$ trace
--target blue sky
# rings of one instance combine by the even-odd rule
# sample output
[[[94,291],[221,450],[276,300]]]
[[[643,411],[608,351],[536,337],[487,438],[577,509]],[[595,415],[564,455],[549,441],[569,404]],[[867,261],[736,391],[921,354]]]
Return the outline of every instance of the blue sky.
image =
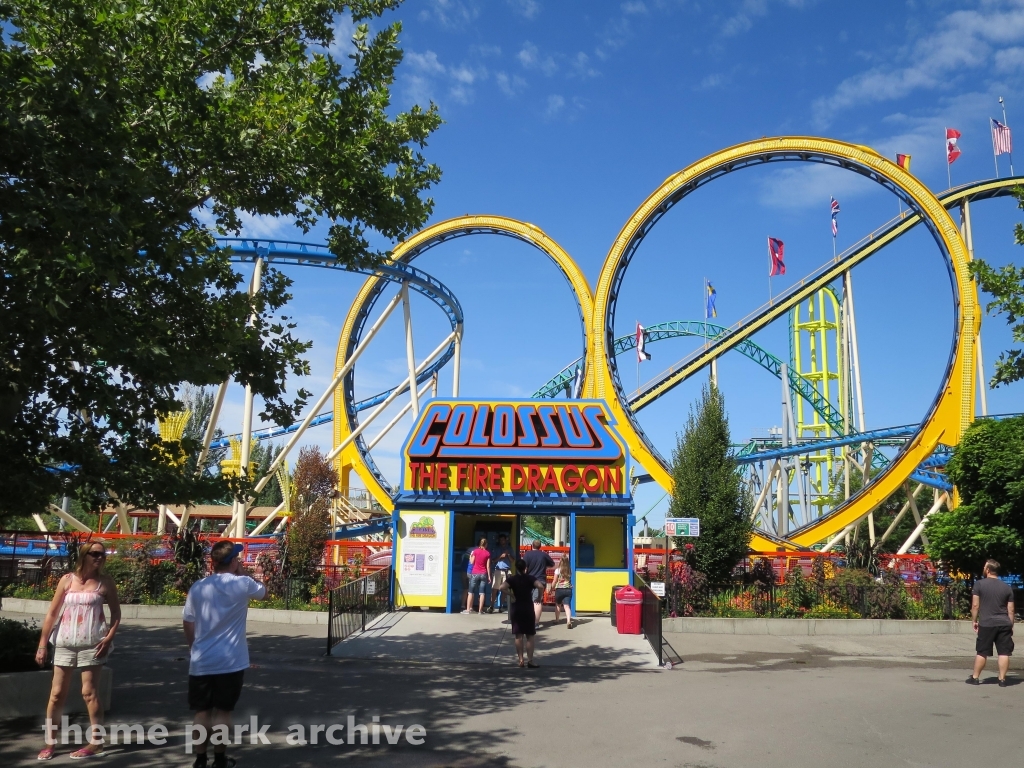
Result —
[[[948,188],[942,131],[947,125],[961,130],[963,155],[949,168],[954,185],[995,175],[987,118],[999,116],[998,96],[1005,98],[1010,126],[1024,125],[1024,2],[816,2],[812,0],[633,0],[627,3],[572,0],[410,0],[392,16],[402,19],[405,56],[393,93],[396,109],[434,101],[445,121],[425,152],[445,173],[434,191],[434,222],[465,213],[496,213],[529,221],[543,229],[576,259],[592,283],[618,231],[636,208],[665,178],[717,149],[766,135],[820,135],[871,146],[883,154],[911,153],[913,173],[936,192]],[[766,235],[786,241],[788,275],[773,282],[776,293],[832,257],[828,196],[840,200],[840,250],[897,215],[897,199],[858,175],[829,167],[776,164],[733,173],[691,195],[664,218],[642,244],[625,278],[616,316],[617,334],[668,320],[703,319],[702,279],[715,283],[721,324],[737,321],[768,298]],[[415,262],[454,290],[467,314],[461,394],[472,397],[526,397],[581,352],[579,325],[570,292],[546,256],[506,238],[475,236],[439,245]],[[920,421],[936,393],[949,354],[953,317],[949,279],[934,241],[920,228],[854,270],[867,427],[874,428]],[[290,311],[311,341],[312,376],[301,384],[319,393],[331,379],[338,331],[361,278],[298,268]],[[780,382],[734,352],[720,361],[719,374],[736,442],[780,423]],[[972,208],[976,254],[997,265],[1022,260],[1011,231],[1021,216],[1012,200],[980,202]],[[406,366],[400,315],[395,316],[357,367],[357,393],[370,395],[399,381]],[[667,456],[704,377],[696,377],[640,413],[640,423]],[[448,330],[437,308],[418,299],[413,304],[417,350],[422,358]],[[286,221],[246,218],[246,236],[322,241],[323,229],[304,236]],[[695,342],[677,340],[653,345],[654,361],[642,364],[644,381],[692,350]],[[987,317],[982,331],[987,370],[1011,341],[1004,318]],[[407,420],[381,442],[373,456],[386,473],[397,479],[398,449],[410,426]],[[988,392],[991,413],[1024,410],[1024,383]],[[780,358],[788,355],[787,325],[781,321],[755,338]],[[233,386],[221,425],[230,433],[240,429],[242,389]],[[648,485],[637,494],[637,512],[645,512],[662,494]],[[620,360],[625,386],[636,385],[635,357]],[[310,431],[308,441],[330,448],[330,427]],[[444,373],[440,392],[450,394],[450,372]]]

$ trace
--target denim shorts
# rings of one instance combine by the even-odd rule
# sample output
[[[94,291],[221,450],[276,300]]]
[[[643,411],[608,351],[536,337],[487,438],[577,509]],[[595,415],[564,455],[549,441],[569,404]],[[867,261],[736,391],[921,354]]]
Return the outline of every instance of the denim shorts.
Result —
[[[469,581],[468,591],[470,595],[486,595],[490,588],[490,581],[487,574],[470,574]]]

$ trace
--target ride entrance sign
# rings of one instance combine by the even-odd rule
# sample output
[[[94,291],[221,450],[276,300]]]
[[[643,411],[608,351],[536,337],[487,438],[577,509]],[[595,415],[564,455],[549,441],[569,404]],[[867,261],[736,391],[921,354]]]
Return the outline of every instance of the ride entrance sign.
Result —
[[[699,518],[665,518],[665,532],[666,536],[692,537],[699,537],[700,527]]]
[[[633,509],[626,467],[628,458],[627,446],[614,429],[615,420],[604,400],[550,400],[502,401],[433,400],[425,404],[403,448],[402,477],[395,504],[400,509],[458,509],[466,507],[500,510],[531,509],[620,513]]]

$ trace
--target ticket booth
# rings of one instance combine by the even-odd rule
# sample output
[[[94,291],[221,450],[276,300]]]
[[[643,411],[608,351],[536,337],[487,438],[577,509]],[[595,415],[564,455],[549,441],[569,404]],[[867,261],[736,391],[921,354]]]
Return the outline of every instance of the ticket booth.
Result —
[[[433,400],[424,404],[403,448],[403,468],[394,514],[394,590],[397,604],[458,611],[464,603],[466,552],[485,537],[491,547],[504,532],[517,553],[522,515],[556,515],[569,518],[568,539],[573,575],[573,611],[608,611],[612,586],[632,583],[632,500],[627,476],[628,452],[606,404],[601,400],[522,401]]]

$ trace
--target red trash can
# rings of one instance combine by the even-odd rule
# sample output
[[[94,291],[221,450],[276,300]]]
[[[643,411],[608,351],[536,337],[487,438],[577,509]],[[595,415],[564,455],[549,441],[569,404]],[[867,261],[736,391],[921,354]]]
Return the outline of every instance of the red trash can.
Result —
[[[616,627],[619,634],[642,634],[642,615],[643,593],[631,586],[626,586],[615,592],[616,612]]]

